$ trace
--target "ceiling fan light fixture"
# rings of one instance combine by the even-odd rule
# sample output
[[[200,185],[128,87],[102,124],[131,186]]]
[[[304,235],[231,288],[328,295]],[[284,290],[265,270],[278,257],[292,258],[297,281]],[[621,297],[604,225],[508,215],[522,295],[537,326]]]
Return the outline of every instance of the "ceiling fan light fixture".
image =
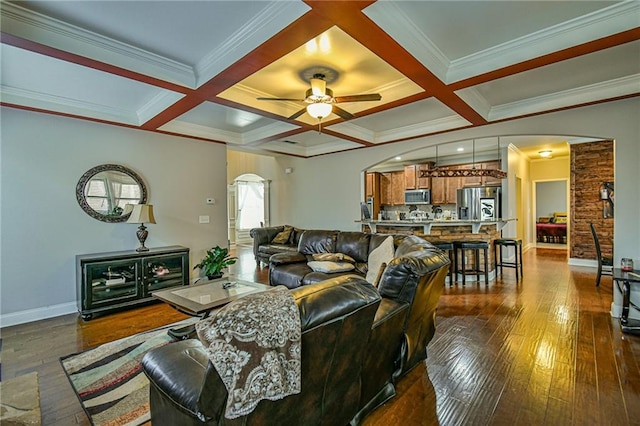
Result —
[[[323,78],[319,78],[319,75],[314,75],[314,77],[310,79],[311,89],[313,95],[318,97],[322,97],[326,95],[326,82]]]
[[[332,110],[332,105],[329,103],[317,102],[315,103],[311,103],[307,105],[306,109],[309,115],[320,120],[326,118],[331,114]]]

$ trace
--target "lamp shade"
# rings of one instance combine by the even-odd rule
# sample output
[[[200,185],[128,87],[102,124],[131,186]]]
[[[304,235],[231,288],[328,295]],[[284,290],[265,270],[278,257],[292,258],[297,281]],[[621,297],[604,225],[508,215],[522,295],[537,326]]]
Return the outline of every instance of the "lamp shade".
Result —
[[[127,223],[156,223],[153,212],[153,205],[147,204],[137,204],[133,206]]]
[[[329,103],[318,102],[307,105],[306,109],[309,114],[310,115],[315,118],[321,119],[325,118],[331,114],[332,110],[332,105]]]

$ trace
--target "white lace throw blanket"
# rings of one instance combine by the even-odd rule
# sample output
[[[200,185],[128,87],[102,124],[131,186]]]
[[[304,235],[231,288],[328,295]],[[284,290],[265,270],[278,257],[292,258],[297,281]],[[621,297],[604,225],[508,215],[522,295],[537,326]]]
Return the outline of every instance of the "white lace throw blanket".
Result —
[[[201,321],[195,325],[198,336],[205,346],[210,359],[228,391],[228,398],[225,413],[225,418],[232,419],[251,413],[261,399],[278,400],[290,395],[299,393],[301,386],[301,327],[298,307],[288,289],[282,285],[264,292],[248,295],[229,303],[214,316]]]

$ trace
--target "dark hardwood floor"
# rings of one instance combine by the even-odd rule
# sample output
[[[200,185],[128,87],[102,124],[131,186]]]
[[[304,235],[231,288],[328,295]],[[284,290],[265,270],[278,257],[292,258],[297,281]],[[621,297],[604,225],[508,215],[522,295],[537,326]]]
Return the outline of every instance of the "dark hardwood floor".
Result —
[[[505,277],[488,285],[469,283],[446,288],[440,300],[436,335],[429,345],[427,361],[413,370],[397,384],[398,395],[367,418],[366,425],[640,425],[640,337],[622,334],[616,320],[609,316],[612,293],[611,278],[605,277],[599,289],[594,286],[595,270],[568,267],[565,250],[533,249],[524,254],[524,280],[516,283],[513,269],[505,269]],[[155,304],[82,322],[75,314],[1,329],[2,378],[6,379],[34,371],[39,372],[42,418],[45,425],[90,424],[60,367],[59,358],[113,340],[186,318],[165,304]],[[257,269],[248,246],[237,249],[240,260],[231,270],[243,279],[267,282],[267,269]]]

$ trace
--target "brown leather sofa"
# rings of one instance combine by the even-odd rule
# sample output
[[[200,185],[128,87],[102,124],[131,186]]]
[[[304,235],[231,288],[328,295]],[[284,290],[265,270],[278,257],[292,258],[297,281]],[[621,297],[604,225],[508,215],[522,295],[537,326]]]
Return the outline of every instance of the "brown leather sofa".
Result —
[[[421,238],[409,236],[400,240],[394,259],[388,264],[377,289],[360,276],[354,274],[337,276],[319,283],[302,286],[291,291],[300,309],[302,329],[302,393],[276,401],[261,401],[251,415],[232,421],[225,418],[226,390],[198,340],[187,340],[150,351],[143,359],[143,368],[151,383],[150,400],[153,425],[176,424],[184,425],[197,424],[223,425],[232,424],[276,424],[307,425],[360,423],[367,414],[395,395],[395,382],[427,357],[426,347],[435,332],[435,313],[448,271],[449,259],[445,254]]]
[[[259,267],[261,264],[268,265],[271,255],[279,253],[293,252],[297,252],[298,244],[301,235],[305,230],[292,227],[292,231],[288,240],[283,243],[274,243],[273,239],[289,225],[282,225],[280,226],[258,228],[254,228],[250,230],[250,235],[253,239],[253,254]]]

